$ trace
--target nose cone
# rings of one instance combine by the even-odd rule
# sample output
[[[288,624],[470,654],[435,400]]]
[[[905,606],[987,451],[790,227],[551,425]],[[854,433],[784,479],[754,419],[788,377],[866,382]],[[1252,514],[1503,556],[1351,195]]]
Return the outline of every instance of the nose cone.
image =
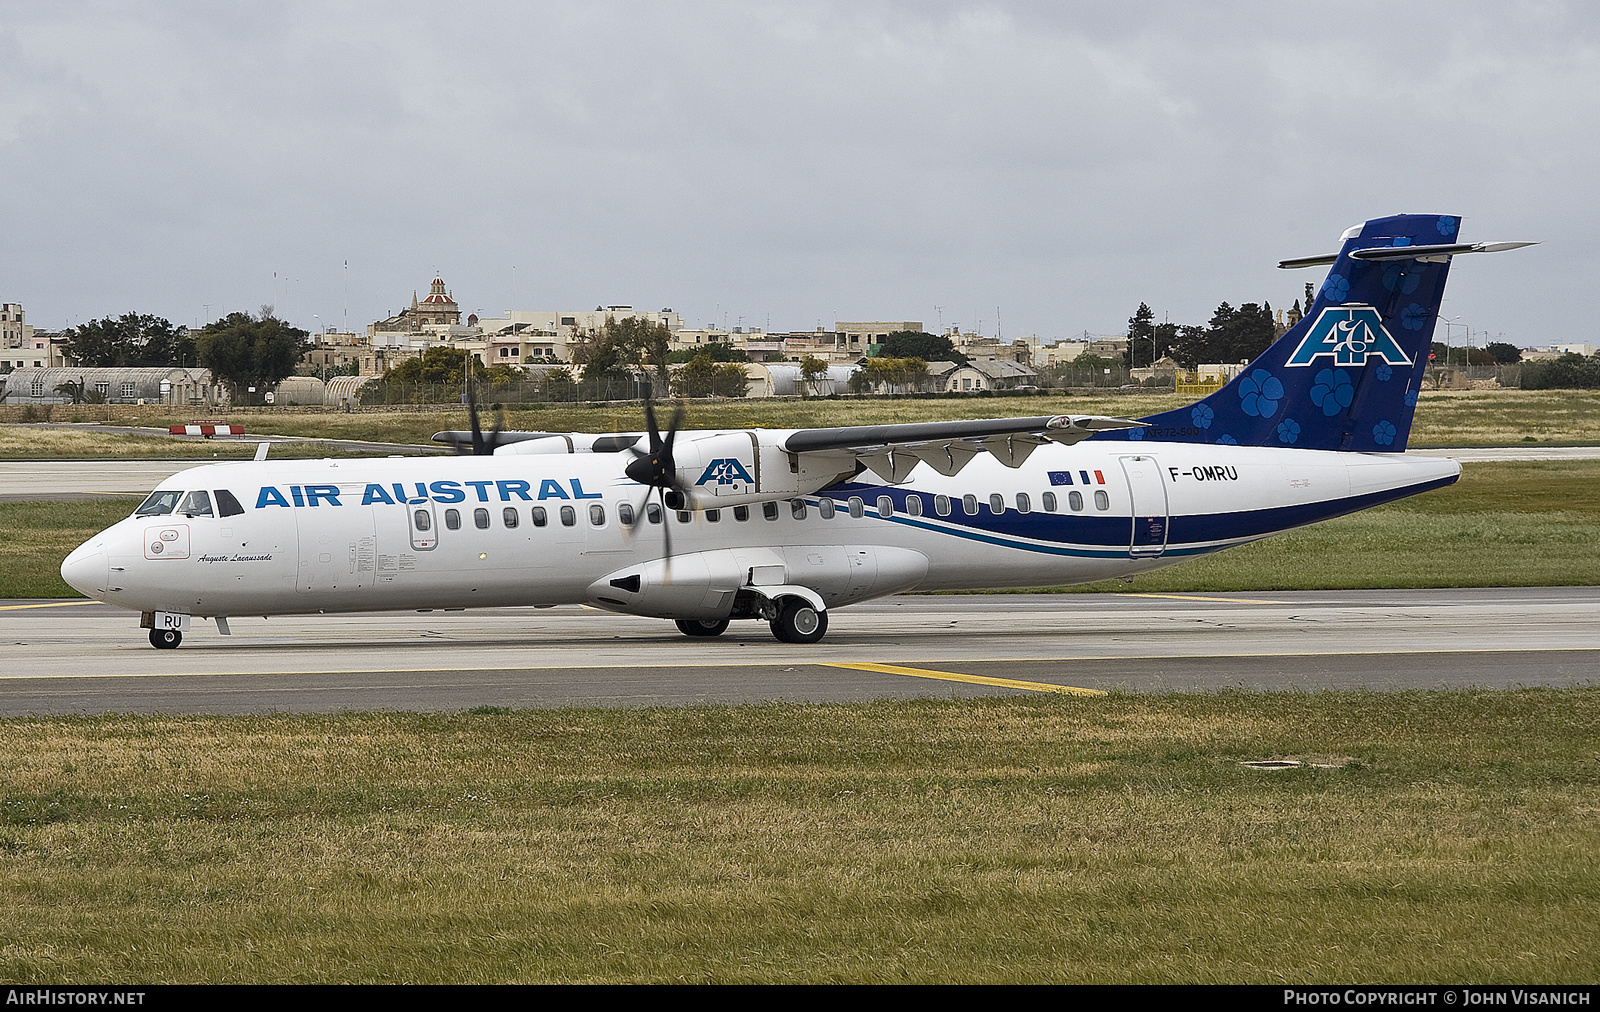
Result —
[[[64,581],[79,592],[91,598],[101,599],[106,592],[109,571],[108,558],[101,543],[95,541],[80,546],[66,557],[61,566],[61,575]]]

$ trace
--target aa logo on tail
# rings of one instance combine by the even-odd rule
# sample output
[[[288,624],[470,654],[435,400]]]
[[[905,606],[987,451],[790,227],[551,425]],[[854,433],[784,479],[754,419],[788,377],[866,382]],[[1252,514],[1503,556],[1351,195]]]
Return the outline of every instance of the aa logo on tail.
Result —
[[[719,458],[710,463],[696,484],[701,485],[712,482],[718,485],[727,485],[741,482],[754,483],[752,478],[737,458]]]
[[[1413,364],[1383,325],[1380,313],[1372,306],[1351,305],[1324,308],[1309,332],[1284,364],[1290,367],[1309,367],[1320,358],[1332,358],[1338,366],[1363,366],[1369,357],[1375,357],[1393,366],[1409,366]]]

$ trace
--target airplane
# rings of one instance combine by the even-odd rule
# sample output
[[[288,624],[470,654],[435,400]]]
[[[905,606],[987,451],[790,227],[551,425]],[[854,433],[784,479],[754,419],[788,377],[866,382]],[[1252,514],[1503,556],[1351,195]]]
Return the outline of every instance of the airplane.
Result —
[[[1455,483],[1457,461],[1403,455],[1452,257],[1522,247],[1531,243],[1460,243],[1455,215],[1400,215],[1369,220],[1346,231],[1337,254],[1282,261],[1280,267],[1330,266],[1305,317],[1219,390],[1191,405],[1140,419],[1075,415],[802,429],[680,430],[681,406],[663,434],[648,400],[645,432],[614,434],[483,432],[473,402],[471,431],[440,433],[461,455],[220,463],[185,470],[163,481],[128,517],[86,541],[61,563],[62,578],[85,596],[138,613],[155,648],[176,648],[197,618],[211,618],[226,636],[229,616],[582,604],[619,613],[668,619],[689,637],[719,636],[733,620],[765,620],[778,641],[813,644],[824,636],[834,609],[902,591],[1062,585],[1131,576]]]

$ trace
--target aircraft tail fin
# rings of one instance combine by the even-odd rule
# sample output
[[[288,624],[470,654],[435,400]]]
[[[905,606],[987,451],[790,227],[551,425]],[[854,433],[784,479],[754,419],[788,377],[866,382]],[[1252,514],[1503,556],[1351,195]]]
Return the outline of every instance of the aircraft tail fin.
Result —
[[[1281,267],[1332,266],[1306,315],[1225,386],[1193,405],[1145,418],[1149,428],[1097,434],[1094,438],[1280,446],[1334,450],[1396,452],[1405,450],[1452,256],[1514,248],[1525,243],[1458,244],[1458,216],[1402,215],[1373,219],[1346,231],[1338,254],[1282,262]]]

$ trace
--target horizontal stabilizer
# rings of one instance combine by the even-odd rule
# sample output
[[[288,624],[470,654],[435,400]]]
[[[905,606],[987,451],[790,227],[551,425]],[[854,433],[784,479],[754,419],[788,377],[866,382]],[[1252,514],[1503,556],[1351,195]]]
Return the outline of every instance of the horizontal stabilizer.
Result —
[[[1537,244],[1533,242],[1484,242],[1486,243],[1382,246],[1354,250],[1349,254],[1352,259],[1368,261],[1418,260],[1425,262],[1445,262],[1452,256],[1471,253],[1497,252],[1526,247]],[[1281,270],[1330,265],[1336,262],[1338,253],[1282,260],[1278,265]]]

